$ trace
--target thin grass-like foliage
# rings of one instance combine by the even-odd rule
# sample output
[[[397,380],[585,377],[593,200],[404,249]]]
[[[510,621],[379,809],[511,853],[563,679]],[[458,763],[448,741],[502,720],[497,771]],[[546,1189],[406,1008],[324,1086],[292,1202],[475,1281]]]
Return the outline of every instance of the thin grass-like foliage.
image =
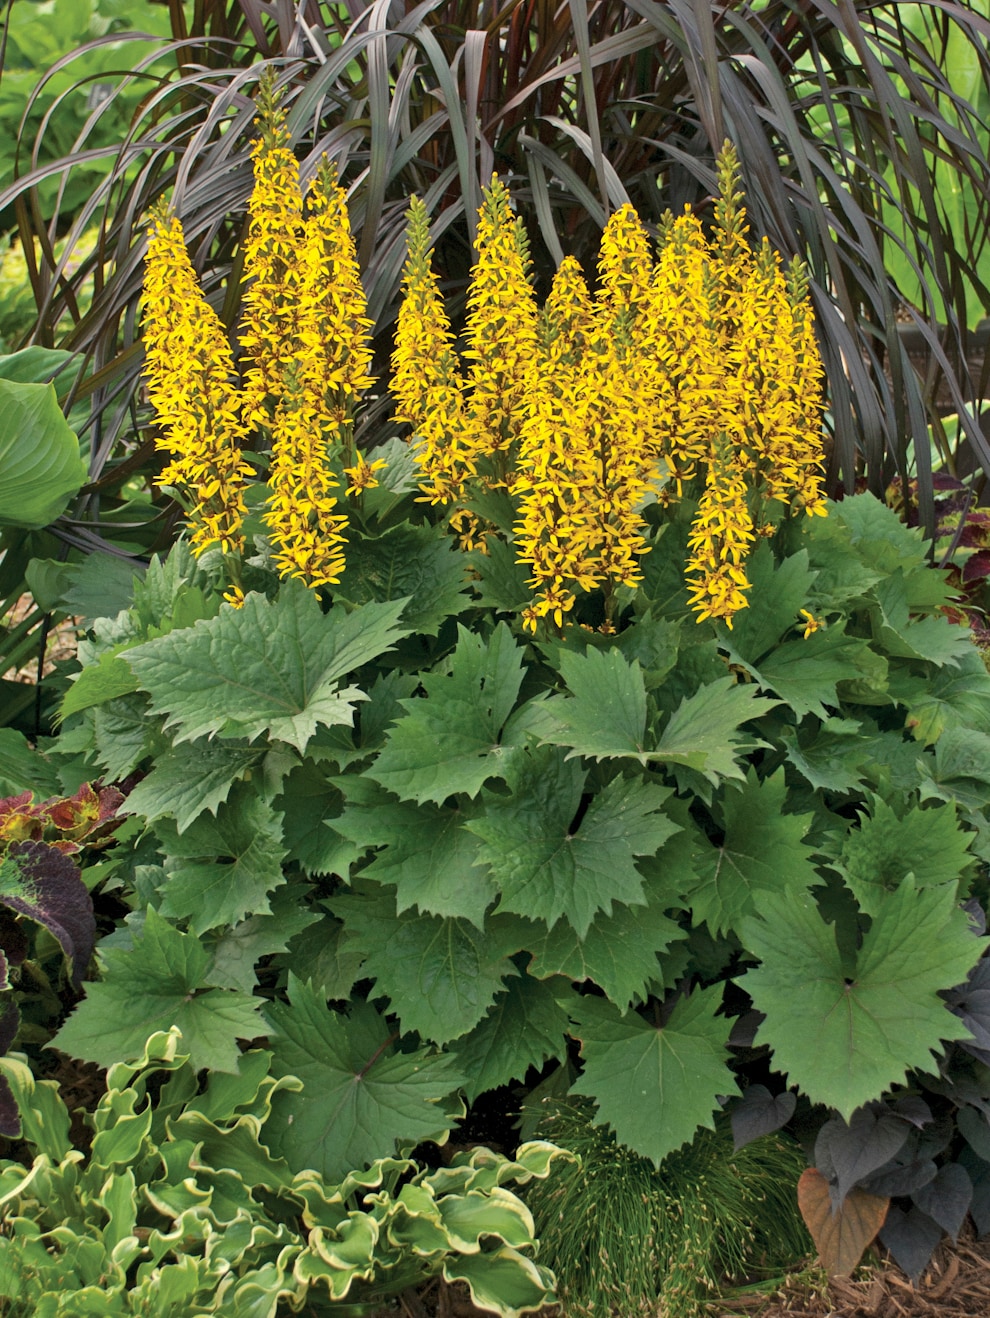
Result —
[[[929,33],[924,41],[897,15],[907,7],[862,0],[761,0],[711,5],[700,0],[504,0],[386,0],[319,3],[202,0],[191,23],[183,4],[173,0],[172,74],[133,72],[148,81],[148,92],[102,186],[76,216],[41,214],[36,184],[86,158],[92,122],[81,125],[72,158],[27,171],[0,199],[0,207],[15,202],[25,250],[41,240],[34,279],[39,315],[33,341],[48,344],[66,315],[74,322],[60,342],[87,355],[94,421],[92,488],[62,530],[75,544],[98,544],[100,498],[148,458],[134,423],[142,354],[137,329],[144,217],[156,199],[170,194],[208,291],[232,334],[239,318],[238,273],[249,191],[254,92],[263,66],[275,62],[304,179],[327,153],[345,186],[375,333],[376,366],[386,362],[400,293],[407,197],[421,195],[431,216],[439,268],[452,295],[467,287],[481,188],[495,172],[506,181],[530,232],[537,281],[543,292],[563,255],[573,254],[590,270],[606,216],[628,199],[648,224],[689,202],[702,210],[715,189],[715,154],[726,137],[737,146],[753,239],[765,234],[783,256],[807,259],[829,385],[832,489],[851,488],[860,474],[877,493],[913,469],[918,478],[923,523],[932,523],[930,425],[938,389],[949,394],[970,468],[990,473],[990,444],[976,421],[976,400],[988,385],[968,375],[967,285],[990,307],[979,267],[990,226],[990,174],[985,133],[938,57],[951,32],[990,80],[990,23],[973,4],[922,0]],[[930,379],[914,373],[898,328],[899,294],[884,273],[885,255],[895,251],[918,271],[918,305],[909,312],[931,353]],[[972,196],[968,229],[948,224],[935,188],[936,171],[948,164]],[[72,275],[65,273],[73,245],[57,260],[53,242],[71,218],[71,236],[100,222],[98,247]],[[80,312],[74,291],[87,276],[96,279],[92,304]],[[369,407],[364,425],[375,428],[389,402]],[[903,228],[889,224],[892,205],[907,218]]]

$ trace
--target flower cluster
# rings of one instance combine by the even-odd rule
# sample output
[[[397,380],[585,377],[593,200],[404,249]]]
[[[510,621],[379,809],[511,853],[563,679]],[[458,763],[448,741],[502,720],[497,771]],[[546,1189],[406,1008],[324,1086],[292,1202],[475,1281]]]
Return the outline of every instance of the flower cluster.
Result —
[[[431,263],[426,210],[418,200],[410,207],[409,248],[393,366],[398,419],[411,423],[424,492],[433,503],[460,505],[451,520],[470,518],[472,493],[505,487],[516,502],[516,557],[529,566],[535,598],[524,618],[532,629],[546,616],[561,626],[581,591],[602,590],[606,631],[612,624],[616,587],[638,584],[640,557],[649,549],[646,507],[694,494],[699,501],[689,540],[688,587],[696,617],[726,621],[747,605],[746,559],[756,537],[792,508],[822,514],[821,363],[817,352],[804,272],[796,261],[786,273],[767,243],[755,252],[748,242],[735,156],[728,144],[719,158],[720,195],[710,236],[692,212],[664,218],[655,257],[646,230],[630,205],[613,214],[603,233],[594,295],[574,259],[563,261],[542,310],[536,309],[524,233],[503,185],[494,179],[479,211],[478,255],[469,292],[463,363],[459,358]]]
[[[371,384],[370,324],[343,192],[333,167],[324,160],[304,197],[285,119],[271,80],[265,78],[259,91],[260,133],[253,151],[254,177],[244,255],[244,314],[239,339],[244,361],[243,391],[236,388],[231,347],[216,317],[204,300],[186,253],[178,221],[161,212],[153,220],[145,293],[149,391],[173,461],[160,480],[193,495],[192,538],[197,551],[218,540],[225,549],[241,549],[245,489],[252,470],[237,447],[251,430],[270,451],[267,498],[262,513],[280,575],[300,578],[313,589],[338,582],[344,567],[347,519],[338,509],[335,457],[340,456],[353,495],[376,484],[382,461],[368,462],[354,451],[353,427],[360,400]],[[236,571],[227,599],[237,606],[243,599]]]

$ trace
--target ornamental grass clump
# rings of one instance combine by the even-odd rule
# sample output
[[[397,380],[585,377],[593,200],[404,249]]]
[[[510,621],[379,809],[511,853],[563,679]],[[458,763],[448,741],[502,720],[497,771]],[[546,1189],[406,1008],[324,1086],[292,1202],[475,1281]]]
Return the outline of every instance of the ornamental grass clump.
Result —
[[[178,219],[162,210],[155,213],[145,281],[145,335],[148,351],[149,393],[174,461],[158,480],[185,496],[195,553],[217,543],[230,555],[231,603],[242,601],[240,561],[246,492],[254,471],[236,445],[249,441],[268,454],[268,489],[261,515],[280,577],[297,577],[313,590],[337,583],[343,570],[348,516],[339,510],[339,469],[347,479],[347,497],[376,486],[381,461],[369,462],[354,448],[354,423],[364,394],[372,384],[369,321],[346,205],[335,168],[324,159],[305,197],[285,121],[272,81],[265,78],[259,92],[260,132],[253,150],[254,182],[244,254],[244,317],[240,328],[243,386],[236,386],[230,342],[195,278]]]
[[[610,218],[601,240],[596,291],[592,293],[576,260],[564,260],[542,309],[537,311],[522,221],[512,213],[504,184],[494,178],[480,210],[477,263],[472,273],[463,359],[459,362],[431,263],[425,207],[414,198],[410,208],[409,251],[392,368],[399,420],[409,422],[424,493],[431,503],[450,505],[458,530],[483,492],[505,488],[513,500],[512,540],[534,596],[523,615],[531,631],[547,618],[560,629],[582,593],[602,592],[605,632],[614,630],[619,587],[636,588],[658,524],[650,505],[668,506],[686,496],[698,500],[688,543],[688,597],[699,622],[710,617],[727,622],[748,604],[746,562],[756,540],[794,511],[822,515],[822,368],[815,342],[804,268],[796,261],[787,272],[766,242],[757,252],[749,246],[734,151],[727,143],[719,162],[720,194],[710,236],[693,213],[664,217],[657,254],[633,207],[625,205]]]

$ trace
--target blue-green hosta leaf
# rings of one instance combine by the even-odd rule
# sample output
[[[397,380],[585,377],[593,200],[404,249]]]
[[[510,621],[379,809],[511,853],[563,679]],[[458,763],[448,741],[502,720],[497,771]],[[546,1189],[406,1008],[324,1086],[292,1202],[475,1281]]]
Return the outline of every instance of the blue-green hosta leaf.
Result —
[[[724,831],[720,846],[704,845],[693,859],[698,884],[686,895],[686,903],[691,906],[695,924],[705,922],[716,937],[736,928],[741,917],[758,912],[764,894],[783,891],[805,891],[819,879],[808,848],[803,842],[814,816],[783,814],[788,797],[783,769],[761,783],[751,769],[743,788],[726,792],[723,803]]]
[[[218,811],[216,817],[202,816],[180,835],[171,820],[161,820],[156,831],[168,858],[165,866],[168,876],[162,890],[161,914],[178,919],[189,918],[190,929],[197,935],[219,926],[235,924],[251,915],[269,914],[268,893],[285,882],[282,863],[286,853],[281,834],[281,817],[262,801],[249,785],[242,785]]]
[[[203,813],[216,814],[218,806],[227,799],[233,784],[239,779],[249,775],[261,759],[262,749],[208,742],[195,744],[183,743],[168,750],[156,760],[150,772],[128,795],[127,810],[152,821],[168,816],[174,819],[176,828],[180,834]]]
[[[918,890],[910,877],[885,898],[851,965],[846,962],[837,946],[834,927],[826,924],[810,894],[776,894],[762,898],[760,917],[743,920],[740,933],[745,947],[764,963],[738,980],[766,1018],[758,1037],[773,1048],[774,1065],[815,1102],[834,1107],[847,1121],[855,1109],[881,1095],[913,1069],[930,1070],[944,1040],[968,1039],[969,1031],[938,994],[963,982],[983,951],[952,891],[943,887]]]
[[[464,1091],[468,1101],[473,1102],[480,1094],[515,1080],[522,1081],[531,1065],[540,1068],[550,1059],[563,1060],[566,1053],[566,1036],[569,1028],[568,1015],[560,1000],[570,1001],[573,992],[562,978],[539,980],[525,974],[509,980],[483,1018],[470,1033],[455,1041],[449,1050],[468,1079]]]
[[[359,853],[369,846],[381,848],[363,874],[382,883],[395,885],[398,913],[417,908],[423,913],[469,921],[479,929],[484,927],[485,913],[498,894],[487,867],[479,862],[481,841],[465,827],[466,821],[476,816],[478,809],[462,797],[456,807],[398,802],[379,788],[368,794],[369,780],[363,780],[364,800],[351,802],[335,826],[357,846]],[[355,781],[349,778],[340,780],[350,793],[354,791]]]
[[[716,1017],[723,986],[713,985],[679,1001],[665,1024],[659,1027],[633,1012],[621,1017],[615,1007],[600,998],[582,997],[573,1005],[574,1031],[581,1043],[584,1071],[570,1091],[590,1096],[598,1106],[597,1120],[612,1127],[619,1141],[659,1165],[665,1157],[691,1139],[698,1127],[714,1128],[714,1114],[719,1109],[718,1096],[739,1092],[728,1063],[726,1044],[731,1027],[731,1019]]]
[[[907,872],[912,873],[917,888],[948,886],[957,894],[959,879],[975,860],[969,848],[974,835],[959,828],[954,804],[920,807],[898,811],[880,797],[873,797],[869,816],[861,812],[859,827],[848,831],[837,867],[863,912],[872,917],[878,914],[888,893],[897,890]]]
[[[418,634],[436,635],[445,619],[462,611],[469,602],[465,589],[465,559],[443,527],[417,526],[405,522],[376,537],[363,536],[348,543],[346,567],[334,596],[351,604],[406,599],[402,621]]]
[[[730,675],[708,683],[684,698],[669,720],[655,749],[649,752],[649,759],[687,767],[699,772],[716,787],[722,779],[741,779],[745,776],[736,757],[765,744],[760,739],[742,730],[742,725],[778,706],[780,702],[759,696],[754,685],[737,683]]]
[[[256,1013],[260,1000],[244,993],[212,987],[209,975],[210,954],[195,935],[181,933],[150,907],[142,931],[131,950],[108,948],[102,954],[105,970],[103,981],[87,984],[87,995],[52,1041],[54,1046],[71,1055],[107,1067],[123,1058],[140,1056],[150,1034],[179,1026],[194,1066],[226,1071],[237,1069],[237,1039],[250,1039],[259,1033],[260,1022]]]
[[[39,529],[56,520],[87,479],[87,469],[81,457],[78,438],[68,425],[58,403],[53,384],[22,383],[0,378],[0,524]]]
[[[344,921],[348,950],[354,946],[363,953],[362,977],[375,979],[377,993],[388,997],[405,1030],[415,1030],[425,1039],[441,1045],[468,1032],[478,1024],[507,979],[518,973],[508,955],[520,946],[495,923],[490,930],[477,928],[466,920],[397,913],[393,890],[358,880],[352,892],[333,897],[329,903],[333,913]]]
[[[319,725],[351,724],[354,703],[366,697],[354,687],[340,688],[341,679],[390,648],[408,629],[397,625],[403,601],[367,604],[349,613],[338,607],[324,615],[314,593],[292,579],[284,583],[274,604],[257,592],[249,594],[240,610],[224,605],[216,617],[128,650],[125,656],[151,700],[152,712],[166,715],[166,726],[174,729],[178,743],[210,735],[251,740],[263,734],[288,742],[302,753]]]
[[[792,631],[802,608],[807,608],[816,573],[809,569],[808,550],[802,550],[775,565],[773,553],[767,541],[761,541],[746,563],[746,572],[752,588],[748,596],[748,607],[736,614],[731,632],[726,629],[721,639],[735,662],[762,667],[758,662],[784,635]]]
[[[460,793],[474,797],[488,777],[504,775],[507,754],[499,744],[500,733],[514,706],[523,677],[523,650],[517,646],[508,627],[500,622],[487,642],[460,626],[457,648],[441,668],[421,680],[427,697],[400,701],[406,712],[391,730],[386,746],[368,771],[370,777],[403,799],[441,803],[449,796]]]
[[[498,911],[514,912],[554,925],[563,915],[583,939],[598,911],[611,912],[613,900],[632,905],[645,905],[642,875],[636,870],[635,857],[654,854],[678,828],[661,810],[669,791],[640,780],[616,778],[593,797],[577,827],[573,827],[587,777],[576,761],[567,760],[561,747],[541,747],[517,754],[507,775],[511,796],[486,796],[486,815],[465,825],[485,841],[480,859],[490,865],[500,896]]]
[[[302,1094],[277,1093],[264,1133],[273,1153],[285,1158],[293,1170],[316,1169],[327,1181],[337,1182],[354,1169],[394,1153],[396,1140],[412,1143],[438,1135],[450,1124],[441,1103],[466,1080],[452,1058],[422,1049],[395,1053],[389,1026],[368,1003],[354,1003],[348,1016],[329,1010],[319,995],[289,974],[289,1004],[273,1003],[264,1010],[274,1032],[272,1073],[276,1076],[294,1075],[304,1083]]]
[[[646,691],[639,661],[629,661],[616,647],[605,652],[589,647],[583,655],[564,650],[560,655],[560,670],[570,694],[553,697],[539,708],[546,727],[542,737],[545,743],[570,747],[570,757],[580,754],[596,758],[631,757],[644,761],[647,713]]]

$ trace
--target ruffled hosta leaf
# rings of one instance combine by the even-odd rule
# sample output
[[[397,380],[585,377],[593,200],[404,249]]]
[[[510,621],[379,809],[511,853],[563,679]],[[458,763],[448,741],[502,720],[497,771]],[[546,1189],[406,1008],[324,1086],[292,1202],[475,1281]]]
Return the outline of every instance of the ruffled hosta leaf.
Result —
[[[954,805],[919,807],[898,811],[879,797],[873,797],[870,816],[861,813],[859,827],[848,831],[837,867],[864,913],[872,917],[878,913],[888,893],[898,888],[906,872],[912,872],[917,888],[951,885],[954,895],[960,878],[975,860],[968,848],[974,835],[965,833],[959,828]]]
[[[447,1283],[460,1282],[467,1285],[474,1305],[483,1310],[495,1311],[504,1318],[521,1318],[522,1314],[538,1311],[554,1301],[554,1275],[514,1249],[504,1246],[495,1250],[455,1255],[444,1264],[443,1275]]]
[[[96,935],[96,927],[91,896],[81,878],[79,868],[68,856],[49,844],[39,841],[20,841],[11,843],[0,863],[0,905],[45,926],[58,942],[71,965],[73,982],[80,985],[91,957]]]
[[[655,749],[648,754],[650,759],[676,765],[683,765],[700,773],[715,786],[723,779],[742,779],[744,774],[737,757],[764,744],[760,739],[742,730],[742,724],[761,715],[778,706],[778,701],[758,696],[754,685],[737,683],[729,676],[707,684],[684,698],[669,720]]]
[[[486,866],[478,862],[482,843],[464,824],[478,812],[464,797],[456,807],[398,802],[384,792],[363,780],[361,802],[351,801],[336,826],[361,849],[370,846],[382,848],[363,873],[381,883],[394,884],[398,913],[414,908],[431,915],[468,920],[481,930],[486,912],[498,894]],[[350,795],[355,791],[355,780],[342,780]]]
[[[65,420],[52,384],[20,383],[0,378],[0,524],[39,529],[56,520],[87,479],[87,469],[81,458],[78,439]]]
[[[125,1057],[140,1056],[150,1034],[177,1026],[182,1032],[194,1066],[224,1071],[235,1070],[238,1056],[236,1040],[255,1037],[261,1024],[255,1012],[261,1001],[245,993],[212,987],[208,969],[211,956],[196,936],[179,932],[152,908],[148,909],[142,934],[134,939],[133,950],[108,948],[101,954],[106,969],[103,981],[87,984],[87,995],[53,1039],[54,1046],[71,1055],[107,1067]]]
[[[480,858],[489,864],[500,894],[499,910],[543,920],[550,927],[564,915],[583,939],[598,911],[611,912],[613,901],[643,906],[643,878],[634,865],[636,856],[653,855],[678,828],[661,810],[670,792],[641,780],[616,778],[594,796],[579,823],[574,827],[587,776],[575,760],[567,760],[561,748],[543,747],[519,753],[505,776],[512,790],[509,797],[488,795],[485,816],[468,822],[467,827],[485,841]]]
[[[507,757],[499,743],[500,733],[516,701],[523,676],[523,650],[517,646],[508,627],[500,622],[487,642],[460,626],[457,648],[439,670],[421,679],[427,697],[400,701],[406,712],[391,731],[385,747],[368,772],[370,777],[403,799],[441,803],[450,795],[464,793],[473,798],[487,778],[504,774]]]
[[[727,1063],[726,1045],[732,1021],[715,1016],[721,1001],[722,985],[714,985],[678,1002],[665,1025],[658,1027],[633,1011],[622,1017],[615,1007],[601,999],[589,997],[577,999],[572,1011],[584,1061],[584,1072],[570,1091],[590,1096],[598,1106],[597,1121],[609,1124],[620,1141],[659,1166],[664,1157],[690,1140],[700,1126],[714,1128],[714,1113],[719,1109],[718,1096],[737,1092],[737,1086]]]
[[[509,980],[482,1020],[470,1033],[455,1041],[449,1050],[468,1079],[463,1092],[471,1103],[481,1094],[514,1080],[522,1081],[531,1065],[540,1068],[550,1059],[564,1060],[569,1016],[560,1001],[570,999],[571,991],[560,977],[542,981],[525,974]]]
[[[963,981],[983,950],[951,891],[944,888],[917,889],[909,877],[896,892],[886,896],[851,965],[846,963],[836,943],[835,929],[824,921],[809,894],[768,894],[761,897],[760,917],[742,920],[740,934],[745,947],[764,962],[739,980],[766,1018],[758,1036],[773,1049],[774,1065],[814,1101],[833,1107],[848,1120],[853,1111],[903,1080],[908,1069],[930,1069],[943,1040],[967,1039],[969,1032],[938,995]]]
[[[175,729],[175,741],[183,742],[210,735],[251,740],[263,734],[289,743],[302,753],[319,725],[351,724],[354,703],[366,697],[354,687],[340,688],[341,678],[389,649],[409,629],[396,626],[404,602],[367,604],[347,614],[340,606],[324,614],[314,593],[291,579],[283,585],[274,604],[257,592],[249,594],[240,610],[224,605],[216,617],[127,650],[126,659],[151,697],[151,711],[166,715],[166,727]]]
[[[218,806],[226,800],[233,783],[250,773],[260,760],[261,751],[256,748],[223,745],[213,742],[200,742],[195,745],[184,743],[168,750],[156,760],[152,771],[128,794],[128,812],[138,814],[151,821],[170,815],[175,821],[175,826],[180,834],[205,811],[216,815]]]
[[[375,979],[377,992],[388,996],[405,1030],[412,1030],[440,1045],[469,1032],[480,1022],[506,979],[519,973],[506,954],[519,949],[510,932],[506,938],[496,924],[491,931],[479,929],[466,920],[417,915],[408,912],[396,915],[394,891],[368,882],[359,882],[351,893],[335,897],[329,902],[334,914],[344,921],[348,943],[357,946],[364,954],[362,976]]]
[[[805,891],[819,879],[810,857],[812,853],[803,843],[813,816],[784,814],[787,791],[783,769],[761,783],[751,769],[744,787],[738,790],[727,790],[723,801],[724,833],[720,846],[706,845],[696,853],[693,866],[698,884],[685,895],[686,903],[692,907],[695,923],[705,922],[716,937],[736,928],[741,917],[758,912],[763,894],[784,891]]]
[[[228,802],[218,808],[217,818],[202,816],[180,834],[172,822],[164,819],[158,826],[158,836],[167,855],[167,876],[160,909],[162,914],[179,919],[189,917],[191,931],[197,935],[222,925],[234,925],[248,916],[269,914],[268,893],[286,881],[281,864],[287,852],[282,842],[281,818],[255,794],[248,784],[235,791]]]
[[[305,1085],[302,1094],[277,1093],[265,1132],[274,1154],[283,1156],[294,1169],[312,1168],[331,1181],[340,1180],[348,1171],[393,1153],[396,1139],[412,1143],[438,1135],[449,1123],[441,1104],[465,1079],[451,1058],[421,1049],[394,1053],[389,1027],[368,1003],[355,1003],[349,1016],[330,1011],[312,989],[289,975],[289,1004],[273,1003],[265,1009],[273,1030],[273,1075],[295,1075]]]
[[[418,634],[435,635],[446,618],[462,611],[469,601],[465,591],[465,561],[451,538],[442,527],[420,526],[403,523],[377,537],[363,536],[348,543],[345,569],[334,595],[352,604],[406,599],[402,620]]]

